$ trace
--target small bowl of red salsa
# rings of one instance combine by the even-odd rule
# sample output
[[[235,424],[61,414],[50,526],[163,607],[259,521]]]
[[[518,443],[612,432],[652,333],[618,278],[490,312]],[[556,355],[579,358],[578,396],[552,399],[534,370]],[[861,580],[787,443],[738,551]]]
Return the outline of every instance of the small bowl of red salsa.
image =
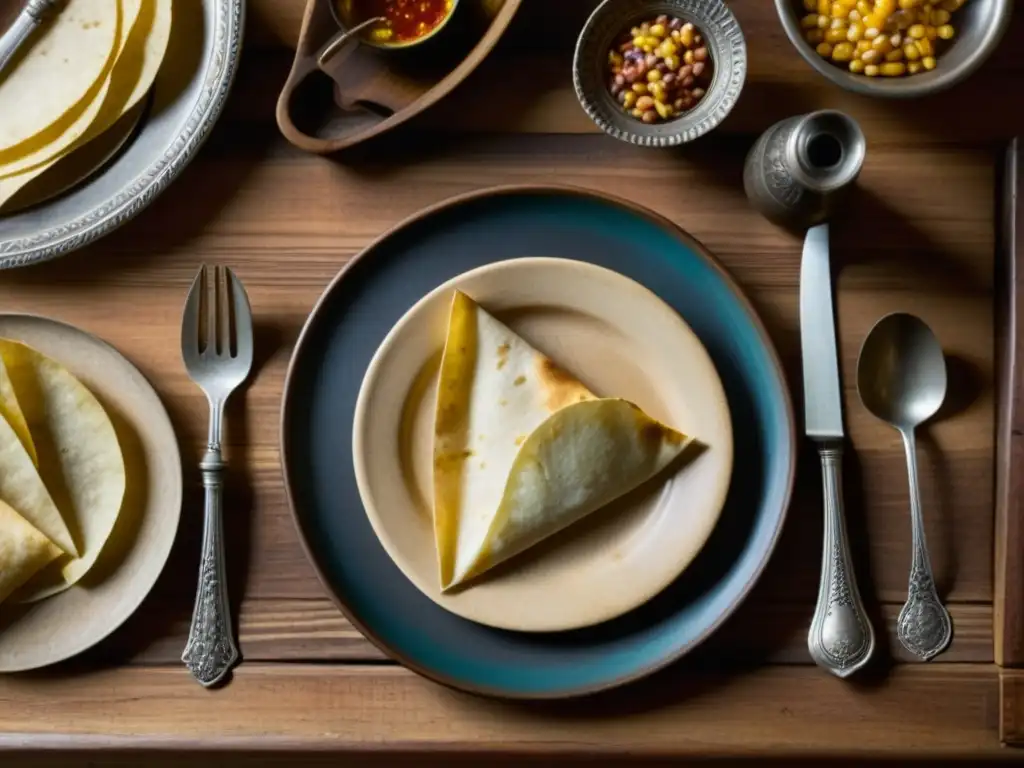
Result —
[[[336,5],[338,19],[346,29],[376,17],[382,17],[385,21],[371,26],[359,36],[362,41],[380,48],[406,48],[430,39],[446,25],[458,0],[332,0]]]

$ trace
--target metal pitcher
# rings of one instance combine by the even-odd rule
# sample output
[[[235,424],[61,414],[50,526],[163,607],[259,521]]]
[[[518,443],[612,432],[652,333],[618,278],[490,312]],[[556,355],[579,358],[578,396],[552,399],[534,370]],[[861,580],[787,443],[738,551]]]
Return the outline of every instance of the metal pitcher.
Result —
[[[833,110],[823,110],[782,120],[764,132],[747,155],[744,171],[744,187],[751,204],[768,219],[780,225],[797,229],[806,229],[826,220],[840,192],[855,180],[863,165],[866,148],[865,138],[857,122],[844,113]]]

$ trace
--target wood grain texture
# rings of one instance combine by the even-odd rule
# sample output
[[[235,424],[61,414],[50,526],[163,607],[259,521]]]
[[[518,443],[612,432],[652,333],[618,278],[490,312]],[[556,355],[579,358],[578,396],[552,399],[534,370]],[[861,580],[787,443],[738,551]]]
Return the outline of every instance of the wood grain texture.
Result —
[[[728,0],[746,36],[749,55],[748,78],[738,106],[716,133],[755,134],[781,118],[824,106],[845,110],[860,121],[870,145],[906,143],[985,142],[1006,140],[1024,130],[1024,105],[1007,95],[1017,91],[1024,67],[1017,52],[1024,41],[1024,6],[1018,5],[1005,39],[984,67],[966,82],[948,92],[910,102],[875,99],[848,93],[819,76],[802,58],[787,39],[770,0]],[[590,133],[598,130],[579,106],[571,83],[571,58],[576,37],[598,0],[559,0],[558,2],[525,2],[497,51],[452,94],[418,119],[416,125],[488,132]],[[270,71],[276,72],[275,88],[264,97],[273,100],[287,73],[298,35],[304,3],[300,0],[252,0],[249,5],[248,54],[265,62],[264,90]]]
[[[240,648],[246,662],[301,662],[334,663],[386,661],[386,656],[370,643],[345,619],[330,599],[250,599],[242,604],[238,631]],[[811,606],[753,602],[741,608],[737,616],[716,633],[714,642],[684,663],[692,668],[742,666],[761,661],[776,664],[808,664],[806,629],[811,613]],[[188,617],[182,616],[167,624],[162,621],[165,602],[154,600],[143,607],[133,621],[141,627],[152,623],[162,630],[143,644],[138,631],[119,632],[84,657],[67,666],[71,670],[96,664],[173,665],[178,662],[188,629]],[[993,659],[992,642],[992,610],[989,605],[956,603],[949,607],[957,633],[941,660],[946,663],[991,663]],[[896,623],[900,605],[881,605],[886,637],[885,644],[899,663],[916,660],[897,642]]]
[[[994,665],[907,665],[876,685],[851,685],[812,668],[769,666],[741,673],[668,672],[644,685],[595,700],[554,704],[508,704],[452,692],[396,667],[369,668],[247,664],[237,669],[230,685],[216,692],[202,690],[179,668],[97,670],[73,676],[38,675],[0,679],[0,747],[93,745],[111,748],[238,748],[257,743],[267,749],[436,751],[563,755],[577,754],[741,756],[813,756],[837,751],[848,756],[977,757],[1002,755],[995,735],[999,681]]]
[[[138,365],[166,402],[180,439],[188,483],[182,525],[168,567],[141,611],[93,653],[51,672],[0,679],[0,750],[89,748],[344,749],[346,758],[399,766],[381,751],[478,750],[516,762],[525,754],[780,755],[1006,756],[998,750],[998,672],[993,663],[994,293],[1001,284],[995,265],[996,136],[1007,124],[993,109],[1019,110],[1019,99],[1003,98],[1022,66],[1002,48],[987,75],[976,76],[977,109],[949,109],[949,101],[899,106],[848,96],[822,82],[788,46],[768,0],[731,1],[751,43],[751,79],[737,113],[724,130],[681,152],[648,152],[588,133],[593,130],[570,92],[565,44],[595,0],[525,3],[508,38],[461,89],[410,125],[333,161],[300,153],[281,139],[273,122],[273,99],[287,72],[303,4],[300,0],[250,0],[247,51],[227,113],[195,163],[144,214],[90,249],[50,264],[0,275],[0,307],[64,319],[109,340]],[[426,205],[494,183],[556,182],[609,192],[651,207],[688,230],[718,256],[751,296],[784,360],[799,409],[798,239],[771,226],[750,210],[741,191],[741,162],[756,133],[778,117],[819,106],[850,108],[864,124],[870,144],[861,184],[832,232],[839,272],[837,304],[846,411],[852,447],[847,453],[846,501],[861,586],[881,639],[880,664],[863,682],[841,682],[807,664],[805,637],[820,568],[821,508],[817,458],[809,446],[801,457],[795,498],[779,547],[759,585],[733,619],[695,656],[636,688],[572,705],[504,705],[451,693],[391,666],[335,610],[304,557],[285,500],[278,455],[278,418],[285,365],[302,323],[331,276],[377,235]],[[257,373],[227,414],[227,457],[231,467],[226,510],[229,576],[245,661],[226,690],[202,691],[179,665],[195,584],[202,519],[197,464],[206,434],[206,403],[184,372],[177,352],[180,314],[188,287],[201,261],[234,267],[248,289],[256,317]],[[906,665],[890,629],[906,593],[911,541],[905,469],[897,434],[867,414],[856,397],[854,369],[861,341],[878,316],[896,310],[916,312],[933,327],[950,358],[951,397],[939,420],[920,435],[922,495],[935,572],[955,622],[953,646],[934,663]]]
[[[1024,321],[1018,301],[1024,293],[1024,244],[1019,237],[1020,222],[1024,221],[1024,167],[1018,139],[1008,148],[1002,183],[1001,214],[1002,228],[999,269],[1002,277],[997,303],[999,313],[997,324],[999,330],[998,349],[999,412],[996,451],[996,503],[994,624],[996,662],[1001,666],[1016,667],[1024,665],[1024,515],[1024,371],[1024,361],[1019,346],[1024,334]]]

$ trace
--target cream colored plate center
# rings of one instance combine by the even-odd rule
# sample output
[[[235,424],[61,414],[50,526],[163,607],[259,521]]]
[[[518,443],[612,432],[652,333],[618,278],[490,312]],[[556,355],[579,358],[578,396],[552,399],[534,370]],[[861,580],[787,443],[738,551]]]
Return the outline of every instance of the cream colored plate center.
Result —
[[[385,549],[408,578],[431,599],[456,614],[487,625],[524,631],[555,631],[586,626],[618,616],[650,599],[678,576],[699,552],[721,512],[732,471],[732,427],[722,385],[706,351],[682,319],[649,290],[614,272],[573,260],[530,258],[498,263],[459,276],[421,300],[392,330],[369,366],[357,403],[353,443],[358,486],[370,520]],[[630,398],[650,415],[705,442],[709,449],[678,471],[665,474],[523,554],[499,566],[469,587],[446,595],[440,592],[431,517],[432,481],[432,436],[436,382],[452,292],[458,286],[522,337],[581,379],[597,395]]]

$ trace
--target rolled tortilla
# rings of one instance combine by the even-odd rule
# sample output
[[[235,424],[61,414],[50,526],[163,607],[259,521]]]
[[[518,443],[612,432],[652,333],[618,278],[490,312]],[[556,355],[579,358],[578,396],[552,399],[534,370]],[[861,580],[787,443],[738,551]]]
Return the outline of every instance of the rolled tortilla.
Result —
[[[467,581],[577,521],[648,480],[674,460],[692,439],[648,416],[633,403],[617,398],[601,398],[458,290],[453,298],[440,374],[434,436],[434,526],[442,590]]]

